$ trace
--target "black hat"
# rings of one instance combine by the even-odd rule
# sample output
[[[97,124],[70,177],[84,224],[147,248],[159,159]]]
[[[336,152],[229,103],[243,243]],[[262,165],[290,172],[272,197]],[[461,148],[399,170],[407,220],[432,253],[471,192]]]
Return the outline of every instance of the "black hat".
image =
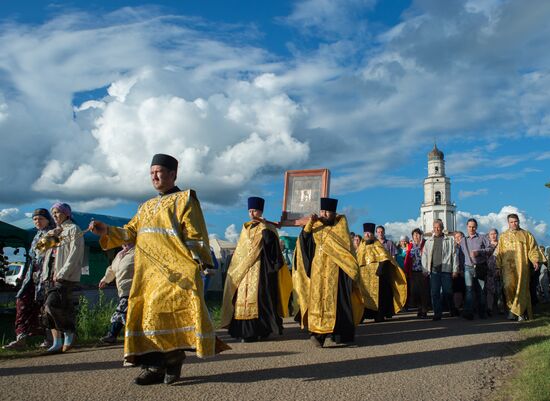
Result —
[[[323,210],[331,212],[336,212],[338,200],[337,199],[329,198],[320,198],[320,210]]]
[[[37,210],[36,208],[32,214],[32,217],[38,216],[42,216],[49,220],[52,220],[52,218],[48,210],[43,208],[38,208]]]
[[[248,200],[248,209],[254,209],[263,211],[264,209],[265,200],[263,198],[259,197],[249,197]]]
[[[170,170],[175,171],[177,171],[178,165],[178,160],[173,157],[169,155],[165,154],[155,154],[152,159],[151,166],[155,165],[159,165],[165,167]]]
[[[364,223],[363,226],[363,232],[368,232],[374,234],[375,230],[375,224],[373,223]]]

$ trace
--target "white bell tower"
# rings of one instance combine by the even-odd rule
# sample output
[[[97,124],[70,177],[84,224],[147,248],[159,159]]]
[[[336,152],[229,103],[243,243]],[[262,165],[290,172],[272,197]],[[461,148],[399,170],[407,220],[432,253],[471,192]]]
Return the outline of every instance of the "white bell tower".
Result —
[[[450,178],[445,176],[445,166],[444,155],[434,143],[434,147],[428,155],[428,176],[424,181],[424,201],[420,209],[421,215],[421,226],[424,233],[431,233],[433,229],[433,221],[440,218],[444,224],[444,233],[454,232],[456,228],[456,206],[451,200],[451,189]]]

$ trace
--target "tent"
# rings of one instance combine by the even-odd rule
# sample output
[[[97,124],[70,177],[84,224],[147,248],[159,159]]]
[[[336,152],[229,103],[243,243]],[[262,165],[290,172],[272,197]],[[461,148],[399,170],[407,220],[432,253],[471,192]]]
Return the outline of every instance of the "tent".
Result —
[[[232,242],[222,240],[215,238],[210,238],[209,242],[211,247],[218,262],[218,271],[211,279],[208,290],[215,292],[223,292],[223,282],[232,256],[235,250],[237,244]]]
[[[21,228],[11,224],[1,221],[0,222],[0,243],[6,247],[17,248],[30,246],[30,242],[32,241],[32,234]]]

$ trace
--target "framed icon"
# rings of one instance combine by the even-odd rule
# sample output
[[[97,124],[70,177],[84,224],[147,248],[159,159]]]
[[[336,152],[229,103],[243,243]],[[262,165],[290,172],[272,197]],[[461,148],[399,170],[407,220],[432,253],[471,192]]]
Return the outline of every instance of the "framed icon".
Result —
[[[283,210],[281,220],[281,226],[300,226],[305,224],[312,213],[319,213],[320,203],[320,197],[329,197],[330,170],[326,169],[315,169],[313,170],[291,170],[285,172],[285,180],[283,204]]]

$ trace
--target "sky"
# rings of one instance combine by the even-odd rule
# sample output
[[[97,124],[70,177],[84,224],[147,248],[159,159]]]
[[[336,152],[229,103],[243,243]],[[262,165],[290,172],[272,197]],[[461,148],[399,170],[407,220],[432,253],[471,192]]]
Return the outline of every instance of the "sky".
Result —
[[[247,217],[246,198],[252,195],[266,197],[266,219],[280,220],[285,170],[327,168],[331,170],[331,196],[339,199],[339,211],[348,215],[351,229],[358,232],[365,220],[386,225],[388,234],[396,239],[419,225],[419,209],[423,199],[422,183],[427,174],[427,154],[435,143],[445,154],[447,176],[451,178],[451,199],[457,204],[459,229],[472,216],[480,220],[480,231],[506,228],[506,213],[519,212],[522,222],[543,244],[550,245],[550,190],[543,185],[550,180],[550,37],[550,3],[544,0],[526,2],[495,0],[392,0],[317,0],[262,2],[228,0],[180,1],[171,2],[75,1],[0,2],[0,220],[13,221],[24,217],[36,207],[49,207],[56,200],[66,201],[76,210],[132,217],[140,203],[155,195],[147,173],[153,153],[170,153],[180,161],[178,186],[197,190],[211,235],[234,241]],[[284,228],[285,233],[296,234],[298,230]]]

